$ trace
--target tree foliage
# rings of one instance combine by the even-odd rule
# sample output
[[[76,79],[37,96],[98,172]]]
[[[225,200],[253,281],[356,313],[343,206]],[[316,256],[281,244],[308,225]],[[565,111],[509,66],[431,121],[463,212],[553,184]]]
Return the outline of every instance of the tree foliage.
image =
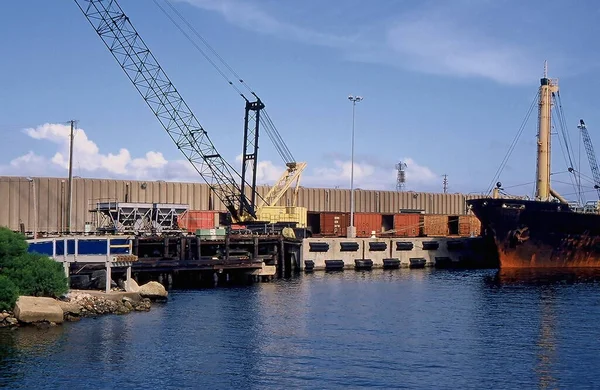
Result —
[[[20,234],[15,233],[8,229],[0,226],[0,269],[8,265],[7,263],[13,259],[26,253],[28,245],[24,236]]]
[[[3,275],[0,275],[0,311],[5,310],[12,310],[14,307],[19,295],[18,290],[15,284],[7,277]]]
[[[23,235],[15,233],[5,228],[0,228],[0,310],[11,310],[14,306],[18,295],[57,297],[62,295],[68,291],[68,279],[65,275],[62,264],[55,261],[47,256],[36,253],[27,252],[28,245]]]
[[[21,295],[56,297],[68,292],[68,281],[65,275],[62,264],[55,261],[44,255],[33,253],[26,253],[14,259],[4,273],[15,283]]]

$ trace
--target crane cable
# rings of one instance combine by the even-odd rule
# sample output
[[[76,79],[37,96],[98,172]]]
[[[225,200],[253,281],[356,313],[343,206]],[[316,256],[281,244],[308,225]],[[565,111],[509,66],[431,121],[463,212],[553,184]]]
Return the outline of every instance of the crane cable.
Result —
[[[200,47],[189,35],[173,18],[158,2],[157,0],[153,0],[156,5],[165,15],[178,29],[192,44],[202,55],[217,71],[225,80],[229,85],[233,87],[246,101],[247,99],[242,92],[227,76],[217,65]],[[172,7],[172,5],[167,2],[168,5]]]
[[[169,0],[162,0],[171,10],[191,31],[229,72],[233,75],[238,83],[257,99],[259,99],[254,91],[208,42],[198,31],[173,5]],[[235,83],[226,74],[226,73],[200,46],[168,12],[165,8],[158,3],[158,0],[152,0],[156,5],[175,26],[190,42],[215,69],[221,76],[247,103],[249,100]],[[264,108],[262,113],[266,120],[263,124],[264,129],[274,145],[281,158],[287,163],[295,161],[291,153],[267,112]]]
[[[561,134],[564,144],[564,148],[559,136],[559,141],[565,162],[568,167],[573,174],[569,176],[571,183],[575,192],[580,191],[581,193],[581,188],[578,188],[577,181],[574,174],[576,168],[573,163],[571,152],[572,146],[570,142],[570,138],[568,137],[566,120],[565,115],[563,110],[559,92],[556,93],[552,93],[552,95],[554,102],[558,109],[554,111],[558,120]],[[582,199],[580,195],[577,200],[581,203]]]
[[[535,96],[518,131],[509,148],[505,156],[497,170],[487,189],[487,193],[491,192],[495,183],[498,179],[506,165],[506,164],[518,142],[518,141],[521,136],[530,117],[532,112],[536,105],[539,95],[539,90]]]

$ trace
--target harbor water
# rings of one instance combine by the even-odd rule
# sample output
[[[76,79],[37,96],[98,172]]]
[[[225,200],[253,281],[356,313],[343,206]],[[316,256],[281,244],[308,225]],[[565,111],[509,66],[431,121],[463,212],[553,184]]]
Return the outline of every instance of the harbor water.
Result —
[[[205,389],[364,388],[436,389],[595,388],[600,381],[600,274],[508,274],[493,270],[468,271],[416,270],[401,269],[389,271],[317,273],[243,287],[221,287],[199,290],[171,291],[168,304],[155,304],[150,312],[100,317],[46,329],[28,328],[0,331],[0,386],[15,389],[120,389],[145,387],[166,389],[201,388]]]

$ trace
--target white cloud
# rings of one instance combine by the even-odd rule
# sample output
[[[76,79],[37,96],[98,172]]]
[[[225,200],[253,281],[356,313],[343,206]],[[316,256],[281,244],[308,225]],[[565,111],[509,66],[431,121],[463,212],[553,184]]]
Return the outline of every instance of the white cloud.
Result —
[[[143,157],[132,158],[130,151],[124,148],[119,149],[118,153],[101,153],[97,144],[89,139],[84,129],[77,129],[74,134],[73,151],[74,175],[116,178],[151,179],[178,180],[183,181],[198,180],[198,174],[187,161],[167,161],[160,152],[152,151],[147,152]],[[62,124],[53,124],[47,123],[38,127],[25,129],[24,133],[35,140],[48,141],[58,146],[52,157],[37,155],[31,151],[26,154],[12,160],[8,165],[0,166],[0,173],[11,175],[39,175],[43,176],[64,175],[68,168],[69,150],[70,126]]]
[[[267,184],[271,185],[275,183],[280,177],[284,173],[285,169],[283,166],[279,166],[275,164],[271,161],[265,160],[267,161],[259,161],[257,168],[257,182],[260,184]],[[240,154],[235,159],[237,163],[235,166],[235,170],[241,171],[241,167],[242,155]],[[252,169],[249,169],[246,176],[246,181],[249,182],[251,181],[252,173]]]
[[[89,138],[83,129],[78,129],[74,139],[74,175],[85,177],[150,180],[189,181],[201,181],[202,179],[187,160],[168,161],[159,151],[147,151],[143,157],[132,158],[131,152],[123,147],[116,153],[102,153],[96,143]],[[46,176],[66,176],[68,167],[68,152],[70,127],[62,124],[45,124],[34,128],[25,129],[24,133],[34,139],[55,144],[57,149],[46,156],[36,154],[30,151],[4,165],[0,165],[0,175]],[[351,172],[351,161],[340,157],[335,157],[323,166],[308,166],[301,180],[301,185],[313,187],[349,187]],[[372,189],[395,189],[396,173],[393,164],[384,164],[367,157],[355,159],[354,176],[355,188]],[[412,158],[403,158],[407,165],[407,189],[425,190],[439,181],[439,177],[428,168],[417,163]],[[258,184],[274,184],[285,171],[283,164],[278,164],[268,161],[259,161],[257,175]],[[233,165],[238,172],[242,156],[238,155]]]
[[[355,160],[354,165],[354,188],[370,189],[391,190],[395,189],[397,174],[393,164],[379,164],[375,162]],[[316,187],[332,187],[349,188],[351,176],[351,160],[334,159],[333,166],[321,167],[316,167],[310,170],[301,181],[307,186]],[[411,158],[404,158],[403,161],[407,163],[406,173],[407,189],[418,190],[425,190],[433,188],[439,179],[439,175],[437,175],[429,168],[418,164]]]
[[[427,167],[419,164],[411,158],[408,157],[401,160],[406,163],[406,183],[408,189],[413,189],[418,190],[424,187],[429,187],[441,183],[440,176]]]
[[[306,43],[317,44],[324,46],[333,47],[345,46],[352,43],[356,39],[349,37],[335,36],[335,35],[323,33],[289,23],[282,22],[264,10],[253,4],[246,1],[234,0],[180,0],[191,4],[202,9],[219,13],[230,23],[243,28],[260,33],[273,35]]]
[[[491,38],[472,21],[479,19],[473,9],[484,10],[494,3],[480,2],[476,4],[470,1],[454,2],[450,5],[439,3],[430,3],[405,12],[400,16],[389,15],[384,22],[379,21],[375,26],[354,26],[352,35],[338,35],[321,32],[288,22],[284,22],[255,3],[238,0],[180,0],[205,10],[218,13],[229,23],[248,30],[281,38],[315,45],[336,48],[348,59],[363,62],[377,63],[400,67],[423,73],[486,78],[500,83],[515,84],[532,82],[540,71],[541,63],[535,59],[532,48],[524,47],[523,43]],[[370,31],[368,35],[355,31]]]
[[[459,26],[457,22],[452,22],[448,19],[424,16],[397,22],[387,33],[387,43],[394,53],[394,59],[404,59],[406,65],[414,70],[431,73],[463,76],[471,76],[487,78],[500,83],[509,83],[514,84],[529,82],[534,79],[536,66],[530,54],[524,49],[516,45],[488,38],[480,32]],[[542,64],[537,64],[539,74]]]

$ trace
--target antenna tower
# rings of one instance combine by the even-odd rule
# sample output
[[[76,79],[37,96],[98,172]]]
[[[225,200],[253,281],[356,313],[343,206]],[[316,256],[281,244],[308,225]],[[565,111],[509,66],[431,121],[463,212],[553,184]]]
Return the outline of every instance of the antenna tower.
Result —
[[[397,174],[397,178],[396,189],[399,193],[405,190],[406,176],[406,172],[405,170],[407,166],[404,162],[400,162],[396,164]]]
[[[447,176],[449,175],[445,174],[443,176],[443,192],[444,194],[447,193],[448,187],[448,183]]]

